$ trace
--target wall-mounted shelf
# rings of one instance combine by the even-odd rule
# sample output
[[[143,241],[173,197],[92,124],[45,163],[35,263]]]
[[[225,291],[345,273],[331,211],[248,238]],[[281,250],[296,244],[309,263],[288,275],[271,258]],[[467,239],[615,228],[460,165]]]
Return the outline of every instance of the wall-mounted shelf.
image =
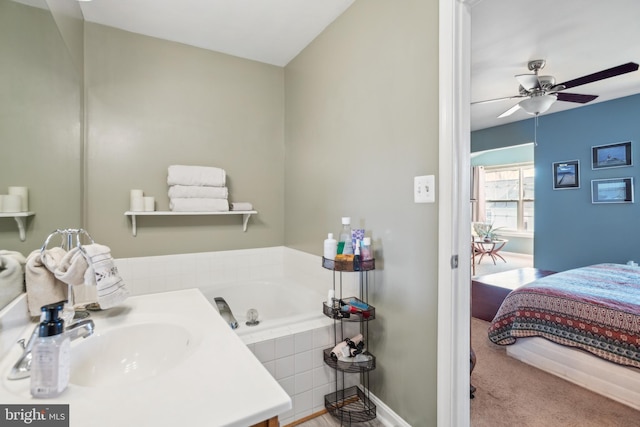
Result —
[[[136,220],[137,216],[181,216],[222,215],[243,215],[243,231],[246,231],[249,219],[252,214],[257,214],[258,212],[254,210],[250,211],[235,211],[213,212],[185,212],[163,211],[126,211],[123,215],[131,217],[132,225],[132,232],[133,236],[137,236],[137,222]]]
[[[4,213],[0,213],[0,218],[10,217],[15,219],[18,226],[20,240],[25,242],[26,238],[26,228],[25,226],[26,218],[30,216],[34,216],[35,212],[28,211],[30,212],[18,212]]]

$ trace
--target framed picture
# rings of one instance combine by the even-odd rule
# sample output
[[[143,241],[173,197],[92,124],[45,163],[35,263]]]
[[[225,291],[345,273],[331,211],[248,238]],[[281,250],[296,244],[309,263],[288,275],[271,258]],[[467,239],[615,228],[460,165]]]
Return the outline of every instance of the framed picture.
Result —
[[[632,166],[632,160],[631,141],[612,144],[596,146],[592,146],[592,169],[597,169]]]
[[[604,179],[592,180],[591,183],[592,203],[634,203],[634,198],[633,177],[627,177],[625,178]]]
[[[573,161],[555,162],[552,164],[553,178],[553,190],[564,189],[575,189],[580,188],[579,164],[579,160],[571,160]]]

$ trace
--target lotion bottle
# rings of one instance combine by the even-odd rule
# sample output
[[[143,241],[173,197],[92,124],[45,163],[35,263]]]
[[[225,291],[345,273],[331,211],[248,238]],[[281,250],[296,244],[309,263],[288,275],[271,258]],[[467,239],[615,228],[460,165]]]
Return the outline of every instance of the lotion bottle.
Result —
[[[337,242],[333,237],[333,233],[328,233],[328,237],[324,241],[324,258],[334,260],[336,256],[337,252]]]
[[[37,398],[51,398],[59,395],[68,385],[70,373],[70,338],[63,334],[63,321],[59,316],[63,308],[64,301],[42,306],[43,318],[38,328],[38,337],[34,343],[32,351],[31,374],[31,394]]]
[[[362,261],[363,260],[369,260],[373,259],[373,254],[371,246],[371,238],[369,237],[364,237],[364,238],[361,243],[360,252]]]

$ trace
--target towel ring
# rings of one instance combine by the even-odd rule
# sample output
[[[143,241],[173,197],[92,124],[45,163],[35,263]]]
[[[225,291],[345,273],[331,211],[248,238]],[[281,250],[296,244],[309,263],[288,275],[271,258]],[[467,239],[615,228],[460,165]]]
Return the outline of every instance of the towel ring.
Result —
[[[46,239],[41,249],[41,259],[44,264],[46,261],[46,250],[52,238],[58,235],[61,236],[61,242],[60,247],[66,250],[70,250],[73,245],[73,235],[76,239],[76,247],[81,248],[82,250],[81,236],[85,236],[92,245],[96,242],[86,230],[80,228],[78,229],[57,229],[50,234]]]
[[[91,244],[94,244],[95,242],[93,238],[91,236],[86,230],[82,229],[76,229],[78,230],[73,230],[75,231],[76,239],[76,245],[78,248],[82,248],[81,240],[81,236],[84,235],[89,240]]]

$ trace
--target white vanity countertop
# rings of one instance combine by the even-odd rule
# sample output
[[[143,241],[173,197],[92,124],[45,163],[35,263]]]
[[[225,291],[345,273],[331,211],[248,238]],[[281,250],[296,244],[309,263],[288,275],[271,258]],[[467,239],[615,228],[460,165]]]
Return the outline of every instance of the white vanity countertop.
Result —
[[[4,404],[70,404],[70,425],[75,426],[181,426],[231,426],[246,427],[284,413],[291,408],[291,399],[207,300],[196,288],[188,290],[130,297],[119,307],[91,314],[96,326],[94,336],[72,342],[72,358],[74,347],[103,333],[114,331],[129,325],[165,322],[182,325],[190,330],[187,355],[174,365],[157,375],[114,385],[80,386],[71,382],[66,390],[55,399],[34,399],[29,392],[29,379],[11,381],[6,379],[11,367],[22,353],[17,344],[0,361],[0,401]],[[29,324],[20,335],[28,338],[35,324]]]

